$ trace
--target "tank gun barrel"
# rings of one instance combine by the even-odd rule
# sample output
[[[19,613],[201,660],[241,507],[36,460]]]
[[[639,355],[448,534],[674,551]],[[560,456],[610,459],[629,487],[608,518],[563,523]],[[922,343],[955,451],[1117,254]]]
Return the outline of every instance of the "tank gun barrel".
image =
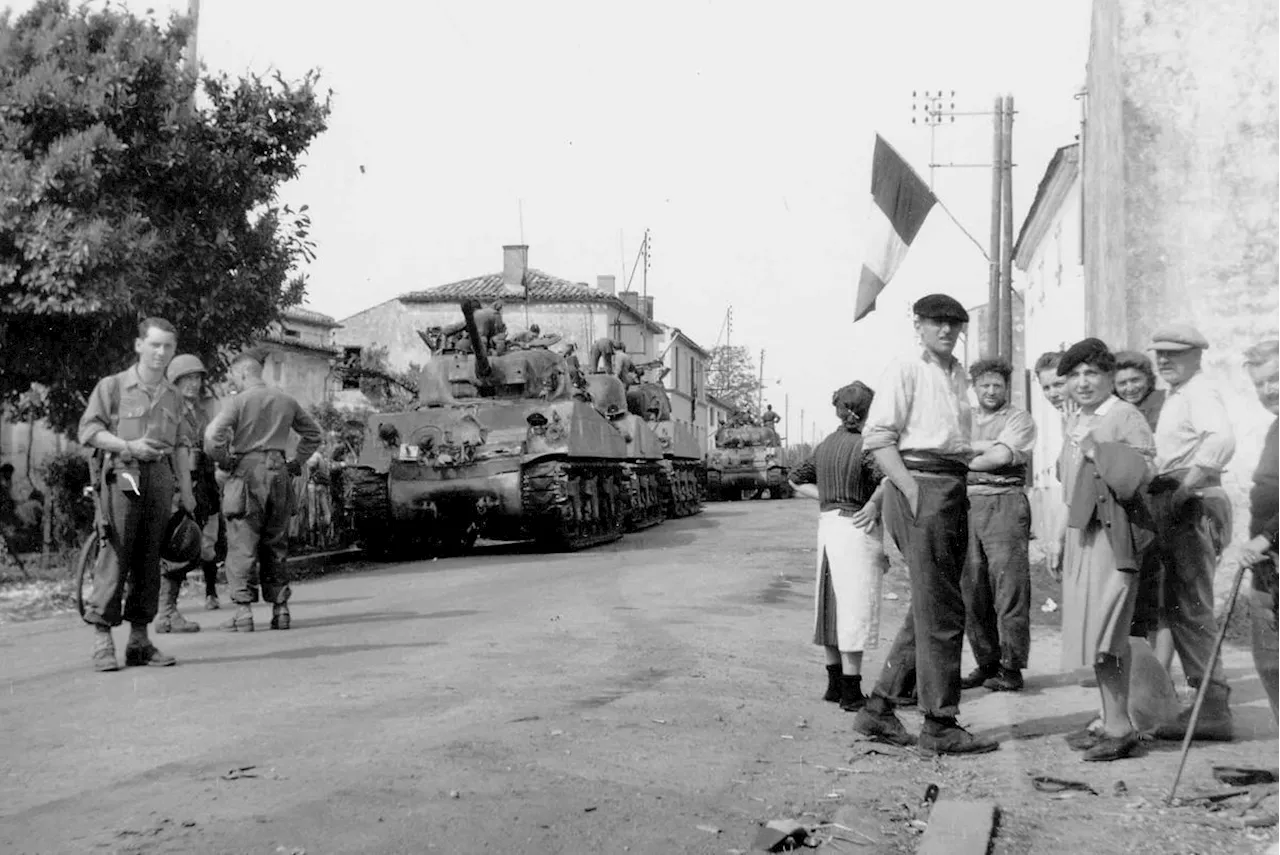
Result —
[[[477,379],[487,381],[492,375],[492,368],[486,348],[475,318],[475,313],[479,306],[479,302],[471,298],[462,302],[461,307],[464,317],[466,332],[470,339],[475,357],[475,364]]]

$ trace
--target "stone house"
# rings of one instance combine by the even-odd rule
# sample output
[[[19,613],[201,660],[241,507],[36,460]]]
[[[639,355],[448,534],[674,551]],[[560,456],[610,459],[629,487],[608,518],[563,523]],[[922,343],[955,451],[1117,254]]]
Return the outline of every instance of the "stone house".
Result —
[[[700,445],[705,449],[709,438],[714,439],[714,427],[710,428],[708,396],[706,392],[706,370],[711,358],[710,352],[693,341],[678,328],[661,324],[664,331],[658,342],[664,366],[670,370],[664,381],[671,399],[673,419],[688,424],[692,429]]]

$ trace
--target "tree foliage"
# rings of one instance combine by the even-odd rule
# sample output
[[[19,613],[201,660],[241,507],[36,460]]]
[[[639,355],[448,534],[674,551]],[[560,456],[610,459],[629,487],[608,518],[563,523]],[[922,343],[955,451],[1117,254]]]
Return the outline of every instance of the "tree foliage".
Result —
[[[166,27],[116,8],[72,10],[66,0],[43,0],[14,21],[8,11],[0,17],[0,401],[12,402],[35,382],[48,386],[48,418],[57,429],[73,426],[94,381],[129,364],[137,320],[151,315],[166,317],[179,328],[179,350],[196,353],[217,370],[223,354],[249,343],[288,307],[302,301],[306,282],[296,267],[314,257],[306,206],[296,211],[278,203],[278,188],[299,174],[301,155],[326,126],[330,101],[316,91],[317,75],[311,71],[301,80],[204,76],[202,106],[190,108],[195,80],[181,67],[188,22],[175,16]]]
[[[759,415],[759,397],[761,386],[756,365],[747,347],[722,345],[713,348],[708,370],[708,392],[738,411],[754,418]]]

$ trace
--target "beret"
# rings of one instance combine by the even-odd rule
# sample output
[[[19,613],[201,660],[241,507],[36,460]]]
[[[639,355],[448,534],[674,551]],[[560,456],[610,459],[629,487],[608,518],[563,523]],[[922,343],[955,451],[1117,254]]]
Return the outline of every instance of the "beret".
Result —
[[[945,294],[930,294],[916,301],[913,307],[914,314],[925,318],[937,320],[947,320],[965,323],[969,322],[969,315],[962,305],[955,299]]]
[[[1064,353],[1057,367],[1057,376],[1067,376],[1080,364],[1085,363],[1103,367],[1114,364],[1114,358],[1105,342],[1095,338],[1086,338],[1074,344]]]
[[[851,384],[842,387],[834,392],[832,398],[832,404],[836,406],[843,405],[859,416],[865,416],[871,405],[874,395],[873,390],[860,381],[856,381]]]
[[[1193,326],[1186,324],[1170,324],[1158,328],[1152,336],[1151,350],[1160,351],[1179,351],[1191,349],[1206,349],[1210,346],[1204,336]]]

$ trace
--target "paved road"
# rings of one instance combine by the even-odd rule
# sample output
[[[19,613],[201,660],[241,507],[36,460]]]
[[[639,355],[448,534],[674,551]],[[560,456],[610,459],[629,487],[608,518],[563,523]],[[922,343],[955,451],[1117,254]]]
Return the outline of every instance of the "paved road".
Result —
[[[545,556],[498,546],[475,556],[370,569],[299,584],[292,603],[293,630],[242,635],[211,632],[157,639],[179,666],[95,674],[87,666],[90,634],[70,616],[0,629],[0,715],[7,745],[0,788],[0,849],[35,852],[125,848],[129,851],[274,851],[277,844],[317,852],[456,851],[459,837],[487,843],[491,851],[594,850],[592,825],[609,828],[608,850],[620,852],[630,835],[643,852],[664,836],[660,823],[669,810],[696,813],[696,794],[718,787],[737,758],[732,752],[693,769],[680,762],[706,730],[726,731],[745,708],[721,663],[780,655],[769,649],[780,625],[807,601],[776,574],[808,567],[809,537],[786,530],[807,516],[797,504],[718,505],[708,512],[578,554]],[[785,688],[763,674],[748,693],[758,707]],[[222,781],[229,768],[253,764],[259,777]],[[615,828],[619,806],[636,822]],[[741,637],[743,620],[758,630],[757,639]],[[682,822],[670,842],[684,838],[692,824]]]
[[[88,667],[90,632],[69,616],[0,628],[0,850],[7,852],[409,853],[414,852],[716,852],[749,847],[756,821],[809,808],[833,786],[809,766],[847,762],[849,717],[813,698],[821,688],[820,656],[810,645],[814,504],[798,501],[714,504],[706,512],[581,554],[543,556],[514,547],[492,547],[465,558],[360,568],[296,586],[291,631],[159,637],[163,649],[180,657],[178,667],[95,674]],[[968,719],[997,729],[1045,704],[1044,694],[966,704]],[[1054,723],[1089,711],[1096,698],[1069,680],[1048,681]],[[1027,757],[1011,749],[992,756],[994,773],[1021,782]],[[902,603],[887,602],[881,632],[887,639],[897,627]],[[244,766],[257,776],[225,780],[228,769]],[[1255,729],[1271,723],[1252,710]]]

